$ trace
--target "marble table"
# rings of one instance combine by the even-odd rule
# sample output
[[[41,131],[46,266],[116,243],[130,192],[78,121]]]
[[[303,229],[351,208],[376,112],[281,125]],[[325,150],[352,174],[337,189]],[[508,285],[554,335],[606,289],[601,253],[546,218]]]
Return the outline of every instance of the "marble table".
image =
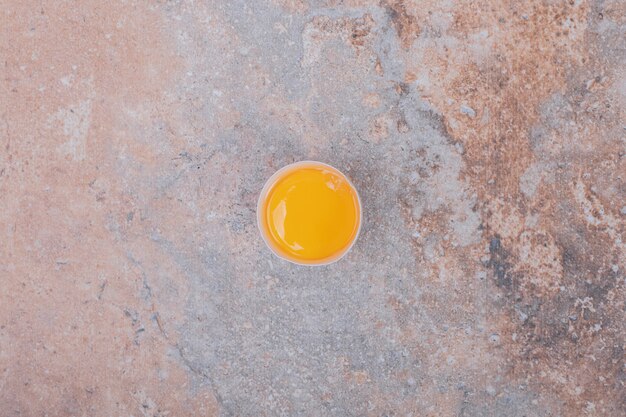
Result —
[[[5,416],[529,416],[621,416],[626,408],[624,342],[626,335],[626,118],[626,7],[623,1],[484,1],[401,0],[65,1],[2,0],[0,10],[0,415]],[[328,162],[349,175],[360,192],[365,220],[358,242],[348,256],[331,266],[314,268],[291,265],[274,257],[263,244],[256,226],[255,205],[262,184],[279,167],[302,159]]]

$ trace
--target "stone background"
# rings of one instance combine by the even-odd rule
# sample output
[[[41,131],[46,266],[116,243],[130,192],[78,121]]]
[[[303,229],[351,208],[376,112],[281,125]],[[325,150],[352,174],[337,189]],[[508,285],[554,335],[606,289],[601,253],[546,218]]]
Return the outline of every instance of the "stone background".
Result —
[[[0,0],[0,416],[624,416],[626,408],[625,326],[626,217],[626,4],[621,0],[593,1],[464,0],[82,1]],[[255,225],[255,199],[265,180],[280,166],[303,159],[323,160],[348,173],[362,194],[365,220],[360,239],[347,257],[330,267],[306,268],[279,261],[264,246]]]

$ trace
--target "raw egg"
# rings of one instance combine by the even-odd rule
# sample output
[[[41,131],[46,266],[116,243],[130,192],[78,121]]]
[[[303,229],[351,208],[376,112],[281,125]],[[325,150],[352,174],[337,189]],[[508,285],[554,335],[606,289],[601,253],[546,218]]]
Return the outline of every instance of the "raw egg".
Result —
[[[347,178],[338,170],[330,166],[319,162],[306,161],[289,165],[276,172],[267,182],[260,195],[257,211],[259,227],[263,238],[271,250],[280,257],[294,263],[310,265],[322,265],[336,261],[348,251],[356,240],[361,225],[361,209],[359,197],[355,188]]]

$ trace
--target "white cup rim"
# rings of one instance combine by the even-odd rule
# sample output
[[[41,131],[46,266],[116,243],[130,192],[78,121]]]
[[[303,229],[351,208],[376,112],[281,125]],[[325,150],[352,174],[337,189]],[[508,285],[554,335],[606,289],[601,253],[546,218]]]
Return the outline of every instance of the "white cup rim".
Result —
[[[259,194],[257,205],[257,225],[260,234],[267,248],[275,255],[280,258],[293,264],[307,266],[325,266],[336,262],[343,258],[352,248],[358,239],[361,230],[363,219],[363,210],[361,200],[357,189],[348,177],[341,171],[333,166],[323,162],[310,160],[305,160],[292,163],[285,166],[276,171],[265,183]],[[352,188],[356,194],[359,211],[357,232],[348,246],[343,250],[339,256],[323,262],[313,263],[302,262],[288,258],[277,251],[270,243],[262,225],[263,219],[262,206],[268,191],[275,183],[278,178],[287,171],[297,168],[304,165],[313,165],[325,167],[337,172],[345,179]]]

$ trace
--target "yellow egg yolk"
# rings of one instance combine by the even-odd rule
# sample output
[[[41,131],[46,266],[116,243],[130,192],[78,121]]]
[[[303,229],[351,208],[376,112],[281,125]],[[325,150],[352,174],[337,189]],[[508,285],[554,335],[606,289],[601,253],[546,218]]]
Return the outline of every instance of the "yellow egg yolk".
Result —
[[[264,200],[262,226],[265,230],[268,243],[282,256],[293,261],[312,264],[329,262],[339,257],[350,247],[358,232],[360,221],[360,206],[356,191],[347,179],[338,171],[328,166],[311,164],[288,170],[271,185]]]

